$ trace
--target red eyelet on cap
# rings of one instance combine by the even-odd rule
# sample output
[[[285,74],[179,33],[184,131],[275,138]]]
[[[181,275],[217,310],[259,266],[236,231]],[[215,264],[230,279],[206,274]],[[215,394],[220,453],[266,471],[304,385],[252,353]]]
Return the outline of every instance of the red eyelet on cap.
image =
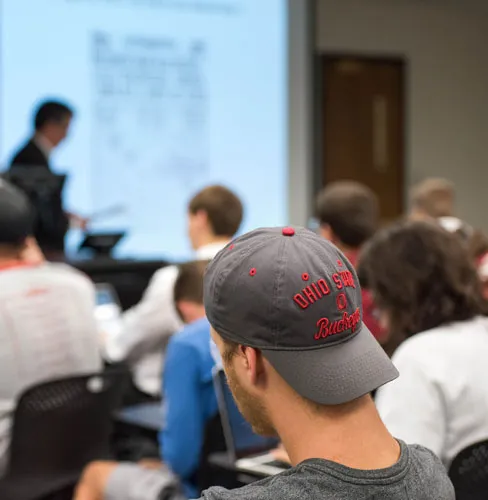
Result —
[[[234,249],[234,246],[236,245],[232,244],[227,248],[230,250]]]
[[[302,280],[304,281],[308,281],[309,279],[309,274],[307,273],[303,273],[302,276]]]
[[[250,273],[249,271],[250,276],[255,276],[256,272],[257,272],[256,269],[257,268],[251,268]]]
[[[282,229],[282,234],[285,236],[291,236],[295,235],[295,231],[294,228],[290,227],[286,227]]]

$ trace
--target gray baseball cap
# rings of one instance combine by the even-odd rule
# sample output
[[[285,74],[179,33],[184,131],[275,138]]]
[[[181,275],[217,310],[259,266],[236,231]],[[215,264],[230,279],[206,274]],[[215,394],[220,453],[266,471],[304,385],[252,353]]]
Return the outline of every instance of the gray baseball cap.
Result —
[[[374,390],[398,377],[398,372],[381,347],[362,321],[361,289],[353,266],[336,247],[310,230],[289,227],[285,228],[261,228],[243,235],[226,246],[209,264],[204,281],[204,301],[207,318],[212,326],[224,339],[259,349],[285,381],[300,395],[319,404],[334,405],[351,401]]]

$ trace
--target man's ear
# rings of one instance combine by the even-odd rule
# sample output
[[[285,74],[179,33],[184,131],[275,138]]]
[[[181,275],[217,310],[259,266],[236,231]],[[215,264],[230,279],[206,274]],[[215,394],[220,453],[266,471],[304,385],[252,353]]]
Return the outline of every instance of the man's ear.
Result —
[[[258,385],[262,383],[265,373],[262,353],[260,350],[250,347],[240,346],[239,348],[241,352],[243,360],[244,365],[249,377],[250,382],[254,385]]]

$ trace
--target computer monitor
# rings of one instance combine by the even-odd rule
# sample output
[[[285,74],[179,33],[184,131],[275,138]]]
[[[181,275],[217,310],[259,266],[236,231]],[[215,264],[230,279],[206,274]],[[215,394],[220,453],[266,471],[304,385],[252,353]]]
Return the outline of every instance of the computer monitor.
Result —
[[[64,239],[69,226],[69,220],[63,209],[62,202],[62,194],[66,179],[66,175],[54,174],[45,167],[33,166],[15,165],[3,174],[3,178],[8,182],[24,192],[29,199],[34,210],[36,218],[34,229],[34,235],[43,250],[64,251]]]
[[[268,438],[260,436],[253,431],[250,425],[244,418],[239,411],[233,397],[227,382],[225,374],[221,369],[216,368],[214,371],[214,381],[225,439],[228,453],[235,461],[239,458],[261,453],[275,448],[278,444],[278,440],[274,438]]]

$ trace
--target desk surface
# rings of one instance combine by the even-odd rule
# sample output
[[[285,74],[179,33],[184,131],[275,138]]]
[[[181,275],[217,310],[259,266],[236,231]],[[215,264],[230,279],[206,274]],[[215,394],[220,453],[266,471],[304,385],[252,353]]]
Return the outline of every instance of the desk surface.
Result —
[[[225,452],[218,452],[216,453],[210,454],[208,460],[210,464],[221,468],[226,470],[237,471],[235,464],[235,460],[229,453]]]
[[[159,402],[155,403],[146,403],[125,408],[116,413],[116,419],[121,422],[145,429],[158,432],[163,428],[164,422],[164,410],[163,403]]]
[[[235,464],[235,459],[226,452],[212,453],[208,458],[208,462],[211,466],[222,470],[227,474],[231,474],[235,483],[231,486],[226,486],[229,488],[236,488],[244,486],[269,476],[253,472],[247,471],[245,472],[238,469]]]

